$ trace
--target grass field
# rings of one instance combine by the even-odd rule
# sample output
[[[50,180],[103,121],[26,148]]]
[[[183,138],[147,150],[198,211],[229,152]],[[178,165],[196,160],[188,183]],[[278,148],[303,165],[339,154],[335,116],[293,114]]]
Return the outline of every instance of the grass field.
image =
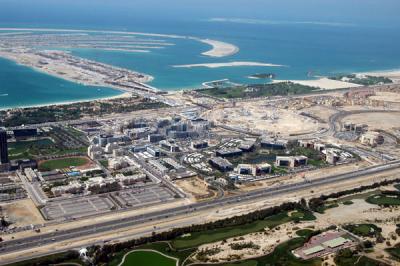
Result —
[[[353,225],[348,225],[344,226],[345,229],[359,236],[374,236],[378,234],[382,231],[382,229],[373,224],[357,224]]]
[[[311,235],[314,231],[310,229],[302,229],[297,231],[296,230],[296,234],[299,236],[303,237],[307,237]]]
[[[397,245],[391,248],[384,249],[393,257],[391,258],[395,259],[396,261],[400,261],[400,244],[397,244]]]
[[[88,163],[88,159],[83,157],[68,157],[70,158],[65,158],[50,160],[44,162],[39,165],[39,169],[42,171],[49,171],[53,170],[58,169],[68,168],[72,166],[80,166],[84,165]]]
[[[190,236],[177,238],[171,242],[173,246],[178,249],[188,248],[198,246],[202,244],[209,243],[222,240],[227,238],[234,237],[262,230],[266,227],[273,228],[279,225],[295,220],[313,220],[316,218],[312,214],[304,213],[297,211],[295,216],[290,216],[286,213],[281,213],[267,218],[263,220],[256,221],[251,223],[239,226],[222,228],[200,232],[192,233]]]
[[[144,245],[139,246],[138,249],[142,249],[155,250],[160,252],[171,257],[177,258],[179,260],[180,264],[196,250],[196,248],[181,250],[182,251],[171,250],[169,246],[166,242],[154,242],[156,243],[152,243]],[[110,262],[108,262],[107,266],[116,266],[121,262],[122,258],[126,253],[130,251],[131,250],[126,250],[116,253]]]
[[[392,195],[394,196],[389,195],[385,195],[381,194],[382,195],[372,195],[366,199],[367,202],[372,204],[381,205],[400,205],[400,197],[398,196]]]
[[[288,95],[308,93],[319,89],[314,87],[306,86],[289,82],[280,82],[282,83],[262,84],[254,84],[245,86],[229,87],[226,88],[224,87],[204,89],[199,90],[199,92],[205,94],[219,98],[243,98],[260,97],[282,95]]]
[[[39,156],[44,156],[61,155],[77,153],[86,153],[88,147],[72,148],[61,148],[56,145],[51,139],[46,138],[42,139],[30,141],[24,141],[12,142],[8,144],[8,148],[9,156],[11,160],[22,159],[34,159]]]
[[[48,139],[38,139],[40,140],[25,141],[21,141],[8,143],[8,150],[10,159],[32,158],[42,150],[47,149],[53,145],[54,143],[52,140]]]
[[[152,265],[169,266],[173,266],[177,265],[175,260],[162,255],[156,252],[138,250],[140,251],[134,251],[127,255],[123,264],[121,265],[126,266],[143,266]]]
[[[341,252],[345,254],[347,255],[341,255],[340,256],[340,252],[335,258],[335,262],[337,266],[379,266],[384,265],[379,262],[371,259],[367,257],[353,254],[351,252]]]

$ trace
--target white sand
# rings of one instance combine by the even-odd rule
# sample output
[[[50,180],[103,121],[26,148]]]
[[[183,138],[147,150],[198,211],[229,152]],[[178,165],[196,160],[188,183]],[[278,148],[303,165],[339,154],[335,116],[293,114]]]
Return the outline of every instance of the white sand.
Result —
[[[361,75],[365,75],[381,77],[386,77],[393,80],[395,82],[400,82],[400,69],[396,69],[398,70],[379,71],[369,72],[355,73]]]
[[[252,62],[240,61],[236,61],[238,62],[217,63],[211,63],[195,64],[179,65],[175,65],[172,67],[179,68],[184,68],[203,67],[212,68],[229,67],[248,66],[253,66],[272,67],[282,67],[283,65],[272,64],[268,63]]]
[[[90,102],[95,101],[103,101],[121,98],[127,98],[132,97],[132,93],[128,92],[121,92],[121,94],[113,96],[99,97],[88,99],[77,100],[69,101],[63,101],[51,103],[36,104],[17,106],[19,107],[8,107],[4,108],[0,107],[0,111],[18,108],[33,108],[55,106],[64,105],[68,105],[78,103]]]
[[[196,39],[199,41],[208,44],[212,46],[212,49],[206,52],[203,52],[202,55],[204,55],[212,57],[224,57],[233,55],[239,52],[239,48],[236,46],[232,44],[214,40],[208,39]]]
[[[313,80],[275,80],[272,82],[276,83],[288,81],[298,84],[315,87],[318,88],[325,90],[334,89],[339,89],[346,88],[359,87],[363,85],[361,85],[347,82],[328,79],[329,78],[319,78],[321,79]]]

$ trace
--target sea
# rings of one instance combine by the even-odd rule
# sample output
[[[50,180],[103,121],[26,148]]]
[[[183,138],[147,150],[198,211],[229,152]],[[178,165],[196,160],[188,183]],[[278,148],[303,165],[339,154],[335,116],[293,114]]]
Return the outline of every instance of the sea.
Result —
[[[200,88],[203,82],[225,79],[242,84],[271,82],[268,80],[259,80],[249,79],[250,75],[258,73],[274,73],[277,79],[286,80],[313,79],[320,76],[330,76],[335,74],[400,69],[400,35],[397,28],[381,26],[326,23],[261,23],[250,21],[228,21],[197,20],[186,23],[158,23],[154,22],[126,27],[88,28],[82,25],[78,28],[84,29],[128,31],[171,34],[212,39],[233,44],[241,49],[236,55],[220,58],[212,58],[201,54],[210,49],[209,45],[194,40],[184,39],[165,39],[175,45],[159,49],[155,49],[148,53],[139,53],[119,51],[110,51],[95,49],[68,49],[74,55],[152,75],[155,79],[148,84],[165,91]],[[0,109],[95,99],[122,94],[118,90],[102,87],[88,86],[68,81],[39,72],[0,57]],[[251,67],[247,66],[212,68],[201,67],[191,68],[175,68],[174,65],[209,63],[225,63],[235,61],[247,61],[283,65],[279,67]],[[67,26],[53,25],[46,25],[46,28],[73,28]],[[34,27],[37,25],[23,25],[23,27]]]

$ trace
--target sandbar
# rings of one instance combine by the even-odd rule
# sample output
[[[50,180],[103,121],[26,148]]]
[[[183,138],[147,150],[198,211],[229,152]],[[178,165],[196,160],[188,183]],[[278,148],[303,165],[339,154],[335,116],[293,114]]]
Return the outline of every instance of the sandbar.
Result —
[[[211,68],[230,67],[249,66],[271,67],[283,67],[283,65],[274,64],[268,63],[254,62],[240,61],[235,61],[237,62],[216,63],[205,63],[197,64],[177,65],[173,65],[173,67],[178,68],[184,68],[203,67]]]
[[[232,44],[220,41],[208,39],[196,39],[199,41],[208,44],[212,46],[212,49],[208,51],[202,53],[202,55],[213,57],[224,57],[233,55],[239,52],[239,48],[236,46]]]

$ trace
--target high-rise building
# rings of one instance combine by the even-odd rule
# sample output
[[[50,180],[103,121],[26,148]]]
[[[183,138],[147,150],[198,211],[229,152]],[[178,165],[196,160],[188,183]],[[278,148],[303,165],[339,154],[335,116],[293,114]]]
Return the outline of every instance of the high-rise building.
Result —
[[[7,134],[5,130],[0,128],[0,163],[2,164],[6,164],[9,162],[8,155],[7,135]]]

